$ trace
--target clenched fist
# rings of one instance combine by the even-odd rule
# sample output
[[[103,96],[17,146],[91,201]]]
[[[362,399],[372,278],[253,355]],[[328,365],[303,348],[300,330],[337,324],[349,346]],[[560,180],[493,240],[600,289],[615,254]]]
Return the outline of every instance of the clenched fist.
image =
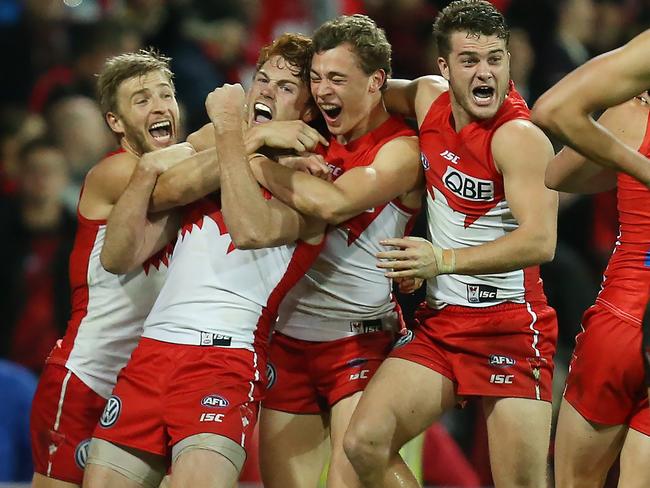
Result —
[[[241,130],[244,117],[245,94],[243,88],[240,84],[226,84],[221,87],[217,88],[208,95],[205,104],[207,112],[213,124],[218,131],[234,130]]]

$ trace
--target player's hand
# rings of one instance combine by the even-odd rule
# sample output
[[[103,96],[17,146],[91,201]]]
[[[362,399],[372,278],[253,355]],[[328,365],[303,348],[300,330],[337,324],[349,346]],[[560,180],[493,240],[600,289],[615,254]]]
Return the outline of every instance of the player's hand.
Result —
[[[332,178],[331,169],[326,163],[324,159],[321,155],[310,153],[305,153],[298,156],[283,156],[278,159],[279,164],[293,169],[297,171],[302,171],[327,181],[331,181]]]
[[[396,278],[395,282],[398,286],[398,291],[403,294],[410,294],[414,293],[423,285],[424,281],[423,279],[414,277],[408,277],[404,278]]]
[[[168,169],[195,154],[196,152],[190,143],[184,142],[143,154],[138,163],[139,168],[149,171],[153,171],[158,175],[164,172]]]
[[[326,138],[315,129],[311,127],[301,120],[293,120],[291,121],[272,121],[257,125],[251,128],[251,135],[257,138],[261,146],[264,145],[275,148],[292,149],[299,153],[312,150],[320,143],[326,146],[329,144]]]
[[[447,263],[441,268],[443,261],[442,254],[443,250],[435,246],[428,240],[417,237],[383,239],[379,244],[389,247],[397,247],[397,250],[384,251],[377,254],[376,257],[381,260],[377,265],[380,268],[389,270],[384,275],[389,278],[419,278],[425,280],[436,276],[442,273],[452,272],[455,265],[453,250],[444,250],[451,251],[451,262]]]
[[[213,124],[218,131],[236,130],[241,130],[244,119],[244,115],[245,95],[243,87],[239,84],[226,84],[221,87],[215,89],[207,96],[205,104],[207,112]]]

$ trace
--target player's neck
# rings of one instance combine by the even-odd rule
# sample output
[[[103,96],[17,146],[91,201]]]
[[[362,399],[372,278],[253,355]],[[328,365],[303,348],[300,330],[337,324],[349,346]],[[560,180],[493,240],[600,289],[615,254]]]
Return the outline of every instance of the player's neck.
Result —
[[[120,142],[122,148],[127,152],[133,155],[139,159],[142,155],[136,150],[134,144],[130,143],[126,137],[122,137],[121,141]]]
[[[463,128],[471,123],[476,120],[472,115],[471,115],[454,99],[453,94],[450,93],[451,97],[451,105],[453,121],[453,126],[456,132],[460,132]]]
[[[345,145],[371,132],[384,123],[390,116],[385,107],[383,99],[380,99],[376,105],[374,105],[367,115],[356,124],[351,130],[344,134],[336,136],[336,139],[340,144]]]

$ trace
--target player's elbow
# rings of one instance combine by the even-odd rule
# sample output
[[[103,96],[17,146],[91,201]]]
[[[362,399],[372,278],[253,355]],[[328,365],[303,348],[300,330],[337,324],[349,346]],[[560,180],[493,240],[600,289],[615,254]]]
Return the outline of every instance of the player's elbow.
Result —
[[[537,241],[535,253],[536,255],[535,260],[537,264],[541,264],[545,263],[550,262],[554,259],[555,255],[556,245],[556,238],[554,234],[552,235],[547,235],[543,237],[540,236],[540,240]]]
[[[267,229],[263,229],[258,226],[247,226],[247,228],[242,230],[230,229],[230,234],[233,244],[237,249],[244,250],[260,249],[276,245],[277,238],[271,231],[267,232]]]
[[[103,268],[109,273],[117,275],[125,274],[130,271],[130,267],[128,263],[124,259],[120,259],[115,253],[106,252],[103,250],[100,255],[100,262]]]
[[[535,104],[531,112],[531,121],[538,126],[553,133],[557,133],[559,129],[559,122],[562,118],[561,113],[561,105],[556,102],[553,97],[551,97],[546,94],[539,99]]]

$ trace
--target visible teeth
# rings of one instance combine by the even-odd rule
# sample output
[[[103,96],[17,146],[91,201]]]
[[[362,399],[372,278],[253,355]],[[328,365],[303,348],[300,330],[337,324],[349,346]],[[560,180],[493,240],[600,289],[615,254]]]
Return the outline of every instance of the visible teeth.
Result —
[[[254,108],[255,110],[259,112],[263,112],[269,115],[269,118],[272,114],[272,112],[270,108],[263,104],[258,102],[259,103],[255,103]]]
[[[320,107],[324,110],[334,110],[340,107],[337,107],[339,106],[328,104],[321,104]]]
[[[171,122],[167,121],[159,121],[161,122],[154,123],[150,128],[150,130],[158,129],[163,128],[170,128],[171,126]]]

